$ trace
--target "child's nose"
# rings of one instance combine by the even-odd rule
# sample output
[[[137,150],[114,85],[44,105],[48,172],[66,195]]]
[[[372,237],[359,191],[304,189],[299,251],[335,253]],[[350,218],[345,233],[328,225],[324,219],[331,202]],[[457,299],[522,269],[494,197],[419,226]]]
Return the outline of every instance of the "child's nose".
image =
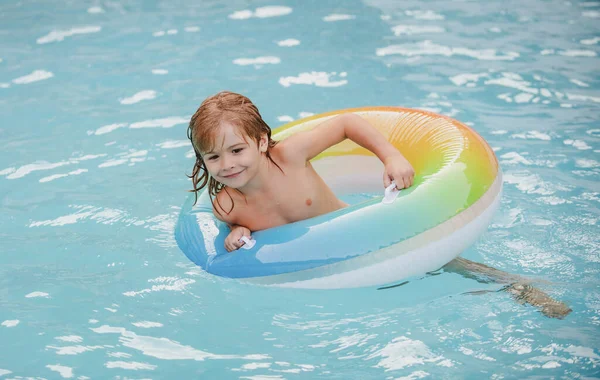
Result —
[[[233,161],[230,157],[226,156],[223,156],[222,161],[221,159],[222,169],[228,169],[233,167]]]

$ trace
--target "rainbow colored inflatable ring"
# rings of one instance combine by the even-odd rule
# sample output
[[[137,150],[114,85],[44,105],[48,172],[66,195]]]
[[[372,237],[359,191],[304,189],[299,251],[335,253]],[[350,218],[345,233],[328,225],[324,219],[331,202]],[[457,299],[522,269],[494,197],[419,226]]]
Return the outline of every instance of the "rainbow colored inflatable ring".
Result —
[[[501,171],[494,153],[487,143],[471,128],[451,118],[420,110],[391,107],[369,107],[336,111],[317,115],[287,124],[275,130],[273,136],[277,141],[300,131],[310,129],[322,122],[337,115],[350,112],[360,115],[378,129],[412,164],[416,172],[414,185],[406,190],[402,190],[392,204],[383,204],[383,165],[371,152],[348,140],[329,148],[310,162],[337,196],[351,205],[343,209],[313,218],[252,233],[257,244],[249,250],[242,249],[229,253],[224,249],[224,240],[229,232],[227,225],[215,218],[207,192],[199,194],[197,205],[193,206],[193,194],[184,204],[175,231],[176,239],[180,248],[189,259],[211,274],[258,284],[305,288],[347,288],[390,284],[440,268],[460,254],[485,231],[500,201],[502,185]]]

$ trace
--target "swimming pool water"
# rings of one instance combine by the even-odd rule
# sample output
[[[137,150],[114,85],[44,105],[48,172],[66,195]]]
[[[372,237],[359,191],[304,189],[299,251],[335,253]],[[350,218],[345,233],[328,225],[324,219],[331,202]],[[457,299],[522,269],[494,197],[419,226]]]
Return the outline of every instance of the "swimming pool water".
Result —
[[[402,1],[376,0],[332,2],[300,1],[121,1],[65,2],[32,0],[0,3],[0,335],[0,378],[190,378],[249,379],[590,378],[600,374],[600,269],[599,235],[600,64],[600,2],[591,1]],[[564,320],[545,317],[534,307],[518,304],[500,284],[486,284],[445,271],[388,290],[364,289],[309,291],[258,287],[212,277],[190,263],[174,242],[173,229],[191,183],[184,175],[191,172],[193,155],[185,132],[188,119],[205,97],[225,88],[251,97],[271,126],[329,110],[370,105],[404,106],[432,110],[467,122],[494,147],[505,175],[502,205],[487,232],[462,257],[512,273],[544,280],[536,286],[573,309]]]

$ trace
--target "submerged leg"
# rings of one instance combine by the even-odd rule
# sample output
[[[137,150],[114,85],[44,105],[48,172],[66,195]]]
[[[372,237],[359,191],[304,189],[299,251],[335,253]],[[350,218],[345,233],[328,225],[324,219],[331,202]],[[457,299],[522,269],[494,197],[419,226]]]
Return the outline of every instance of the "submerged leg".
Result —
[[[565,303],[555,300],[541,290],[531,285],[534,282],[539,282],[548,283],[547,281],[530,279],[519,275],[511,274],[489,266],[458,257],[443,267],[444,271],[456,273],[468,278],[473,279],[481,283],[490,283],[509,284],[501,290],[510,293],[516,301],[522,304],[529,304],[539,309],[546,317],[562,319],[572,311]]]

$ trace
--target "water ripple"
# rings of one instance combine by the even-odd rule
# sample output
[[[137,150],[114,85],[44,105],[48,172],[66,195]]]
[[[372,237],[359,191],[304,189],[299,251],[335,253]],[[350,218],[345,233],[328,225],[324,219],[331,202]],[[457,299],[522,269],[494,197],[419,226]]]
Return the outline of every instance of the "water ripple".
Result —
[[[92,331],[99,334],[119,334],[119,342],[125,347],[131,348],[140,351],[145,355],[164,360],[190,360],[203,361],[207,359],[222,359],[263,360],[270,359],[270,356],[261,354],[233,355],[216,354],[196,349],[188,345],[184,345],[166,338],[158,338],[149,336],[139,335],[120,327],[114,327],[107,325],[103,325],[97,328],[91,328]]]
[[[237,11],[227,16],[231,19],[236,20],[243,20],[253,18],[266,18],[282,16],[292,13],[292,8],[285,6],[267,6],[263,7],[255,8],[254,12],[251,10],[245,10]]]
[[[347,84],[349,80],[343,79],[335,81],[330,81],[330,78],[337,76],[344,79],[347,75],[346,71],[338,74],[334,72],[329,73],[325,72],[317,72],[313,71],[311,72],[304,72],[295,77],[294,76],[282,77],[278,80],[280,84],[285,87],[289,87],[292,85],[302,84],[307,85],[314,85],[318,87],[339,87]]]
[[[98,33],[103,29],[99,26],[85,26],[81,27],[72,28],[68,30],[54,30],[48,34],[44,36],[37,39],[36,42],[39,44],[45,44],[53,42],[58,42],[62,41],[66,38],[76,35],[83,34]]]
[[[481,60],[491,60],[498,61],[513,60],[521,55],[516,52],[499,53],[494,49],[484,49],[478,50],[461,47],[450,47],[437,44],[429,40],[425,40],[417,43],[411,43],[387,46],[376,50],[376,55],[384,57],[390,55],[400,55],[408,57],[416,57],[432,55],[435,56],[439,55],[449,57],[457,55],[464,56]]]

